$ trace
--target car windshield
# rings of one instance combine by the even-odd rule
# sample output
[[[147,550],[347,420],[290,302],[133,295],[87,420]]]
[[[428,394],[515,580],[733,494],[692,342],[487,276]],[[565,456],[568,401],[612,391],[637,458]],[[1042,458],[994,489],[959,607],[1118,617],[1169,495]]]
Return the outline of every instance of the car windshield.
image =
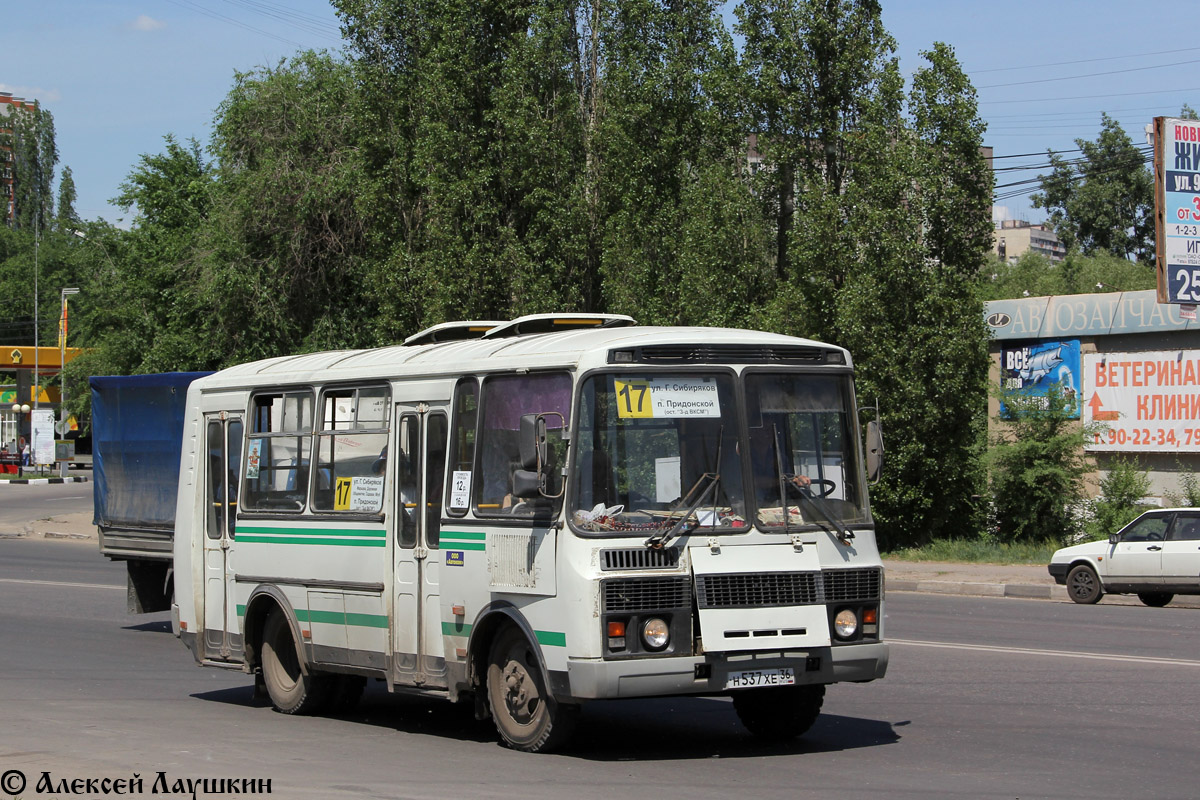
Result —
[[[792,526],[833,522],[861,522],[867,519],[864,479],[859,464],[849,377],[800,374],[751,373],[744,378],[756,524],[769,529],[785,526]]]
[[[595,374],[582,384],[571,519],[581,531],[658,532],[684,521],[684,527],[747,528],[733,378],[732,374],[639,374]]]

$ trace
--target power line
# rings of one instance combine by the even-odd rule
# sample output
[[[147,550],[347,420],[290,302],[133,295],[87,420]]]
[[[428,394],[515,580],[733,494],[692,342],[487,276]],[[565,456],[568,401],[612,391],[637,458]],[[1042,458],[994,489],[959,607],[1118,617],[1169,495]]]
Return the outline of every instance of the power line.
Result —
[[[1071,80],[1151,70],[1169,67],[1200,63],[1200,59],[1190,60],[1150,66],[1137,67],[1078,75],[1036,79],[974,87],[978,89],[987,89],[1036,84]]]
[[[180,7],[194,11],[210,18],[230,24],[250,32],[256,33],[300,49],[304,46],[300,43],[248,24],[224,14],[210,10],[191,0],[168,0],[166,1]]]
[[[1101,57],[1068,61],[1053,62],[1033,65],[1001,67],[976,70],[965,70],[971,74],[976,74],[1027,69],[1032,69],[1116,60],[1187,52],[1196,52],[1199,48],[1183,48],[1168,50],[1156,51],[1118,56]]]
[[[1141,96],[1155,94],[1168,94],[1188,92],[1200,92],[1200,87],[1160,90],[1144,90],[1122,93],[1109,93],[1101,94],[1043,98],[1026,98],[1011,100],[980,101],[979,106],[1034,102],[1061,102],[1069,100],[1092,99],[1103,99],[1115,97],[1134,96]]]

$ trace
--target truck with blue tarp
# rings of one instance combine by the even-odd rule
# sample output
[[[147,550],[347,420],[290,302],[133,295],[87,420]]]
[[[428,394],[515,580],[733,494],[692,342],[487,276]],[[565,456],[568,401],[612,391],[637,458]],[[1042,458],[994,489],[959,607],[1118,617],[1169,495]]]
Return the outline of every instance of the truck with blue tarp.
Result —
[[[178,372],[128,376],[91,376],[92,403],[94,522],[98,529],[101,555],[126,563],[128,574],[128,608],[131,614],[169,610],[173,591],[172,553],[180,460],[187,390],[191,383],[209,372]]]

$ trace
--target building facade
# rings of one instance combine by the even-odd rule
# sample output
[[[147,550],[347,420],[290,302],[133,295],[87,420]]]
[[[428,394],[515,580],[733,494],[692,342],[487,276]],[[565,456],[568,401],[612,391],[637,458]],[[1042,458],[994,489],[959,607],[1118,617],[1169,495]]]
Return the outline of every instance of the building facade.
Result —
[[[1003,220],[994,231],[992,253],[1004,261],[1015,260],[1030,249],[1045,256],[1055,263],[1062,261],[1066,255],[1066,248],[1048,225],[1031,223],[1017,220]]]
[[[1200,322],[1181,318],[1178,305],[1158,304],[1155,290],[1131,292],[1024,298],[986,302],[985,318],[991,334],[992,383],[1036,396],[1054,382],[1075,402],[1077,419],[1090,431],[1084,454],[1096,465],[1088,485],[1093,494],[1116,458],[1133,459],[1151,478],[1151,502],[1177,504],[1182,494],[1181,475],[1200,473]],[[989,428],[995,428],[1001,410],[998,398],[990,399]]]

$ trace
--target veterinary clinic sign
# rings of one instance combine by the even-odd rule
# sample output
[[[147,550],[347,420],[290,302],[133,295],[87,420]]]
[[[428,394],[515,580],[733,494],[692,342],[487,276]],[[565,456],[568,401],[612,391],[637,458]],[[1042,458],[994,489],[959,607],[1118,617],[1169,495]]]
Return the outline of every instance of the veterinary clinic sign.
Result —
[[[1091,435],[1085,449],[1091,451],[1144,452],[1200,452],[1200,350],[1176,350],[1133,353],[1096,353],[1083,355],[1084,390],[1083,397],[1083,422],[1101,428]]]

